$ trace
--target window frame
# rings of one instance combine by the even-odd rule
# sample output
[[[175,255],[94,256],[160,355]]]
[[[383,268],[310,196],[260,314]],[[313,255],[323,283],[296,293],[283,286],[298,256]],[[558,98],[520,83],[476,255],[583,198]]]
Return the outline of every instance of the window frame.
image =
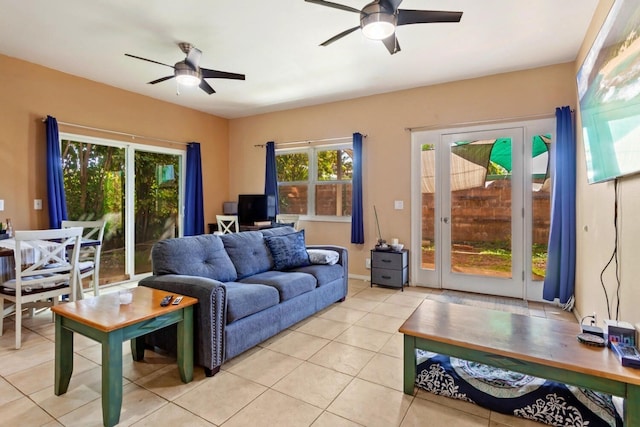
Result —
[[[336,216],[338,215],[322,215],[308,214],[316,211],[316,189],[318,185],[350,184],[353,189],[353,178],[340,180],[318,180],[318,152],[324,151],[353,150],[353,141],[350,139],[346,141],[328,144],[324,143],[316,144],[309,142],[304,146],[281,148],[276,147],[275,152],[276,156],[281,155],[301,153],[306,153],[309,161],[308,176],[308,180],[304,181],[277,181],[279,191],[281,184],[289,185],[307,185],[307,214],[300,215],[300,219],[307,221],[338,222],[351,222],[352,215]]]

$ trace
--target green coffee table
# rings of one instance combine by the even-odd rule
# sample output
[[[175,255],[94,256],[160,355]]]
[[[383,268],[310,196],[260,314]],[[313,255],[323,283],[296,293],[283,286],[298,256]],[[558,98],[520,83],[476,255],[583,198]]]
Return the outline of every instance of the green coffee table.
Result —
[[[444,303],[426,299],[421,304],[399,329],[404,335],[404,393],[413,395],[416,376],[416,349],[421,349],[502,368],[620,396],[625,399],[624,426],[640,427],[640,369],[624,368],[610,349],[587,346],[578,342],[576,336],[580,331],[579,323],[516,314],[457,304]]]
[[[173,324],[177,324],[177,362],[182,382],[189,383],[193,376],[193,305],[197,303],[197,299],[185,296],[179,305],[159,306],[163,297],[172,293],[145,287],[136,287],[131,290],[131,302],[127,303],[127,296],[122,304],[120,294],[116,292],[78,301],[57,305],[51,309],[55,314],[55,380],[54,391],[57,396],[67,392],[73,369],[73,333],[79,333],[102,344],[102,404],[104,425],[110,427],[116,425],[119,421],[122,402],[122,343],[127,340],[131,340],[133,360],[139,361],[144,359],[144,335]]]

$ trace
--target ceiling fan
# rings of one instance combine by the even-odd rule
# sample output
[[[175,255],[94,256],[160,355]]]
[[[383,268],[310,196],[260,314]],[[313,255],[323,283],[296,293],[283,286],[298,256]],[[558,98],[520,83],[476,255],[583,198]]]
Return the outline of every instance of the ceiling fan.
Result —
[[[219,78],[245,80],[245,75],[241,74],[219,71],[200,67],[199,63],[203,52],[188,43],[178,43],[179,47],[186,55],[185,59],[176,63],[173,66],[156,61],[125,53],[126,56],[166,66],[174,69],[174,74],[148,82],[148,84],[156,84],[175,77],[179,85],[189,86],[198,86],[210,95],[216,92],[205,80],[207,78]]]
[[[368,4],[361,10],[344,5],[322,0],[304,0],[308,2],[360,14],[360,25],[350,28],[323,42],[320,46],[326,46],[336,41],[360,28],[366,37],[375,40],[381,40],[392,56],[401,50],[395,34],[396,26],[421,23],[452,22],[460,22],[463,12],[420,10],[397,9],[403,0],[375,0]]]

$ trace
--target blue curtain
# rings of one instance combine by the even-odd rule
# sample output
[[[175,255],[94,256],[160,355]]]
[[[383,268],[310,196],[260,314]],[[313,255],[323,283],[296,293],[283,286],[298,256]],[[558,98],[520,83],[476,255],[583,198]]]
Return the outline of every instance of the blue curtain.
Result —
[[[574,125],[570,108],[567,106],[556,109],[556,117],[557,123],[556,140],[553,146],[555,150],[555,162],[553,166],[553,178],[550,234],[549,239],[547,267],[543,290],[543,299],[552,301],[558,298],[561,304],[568,310],[573,307],[574,298],[576,243],[576,145]]]
[[[51,116],[47,116],[46,122],[46,163],[47,185],[47,195],[49,214],[49,220],[50,228],[60,228],[62,220],[68,219],[67,215],[66,200],[64,188],[62,162],[60,148],[59,134],[57,120]]]
[[[364,243],[363,207],[362,200],[362,138],[363,140],[362,134],[356,132],[353,135],[353,167],[352,190],[352,213],[351,236],[351,243],[360,244]]]
[[[184,236],[188,236],[204,234],[203,186],[202,185],[202,170],[200,144],[195,142],[187,144],[187,152],[185,178],[185,206],[184,229]]]
[[[266,155],[265,178],[265,187],[264,194],[274,196],[276,201],[275,208],[275,215],[279,213],[278,193],[277,176],[277,169],[275,151],[275,143],[271,141],[266,143]]]

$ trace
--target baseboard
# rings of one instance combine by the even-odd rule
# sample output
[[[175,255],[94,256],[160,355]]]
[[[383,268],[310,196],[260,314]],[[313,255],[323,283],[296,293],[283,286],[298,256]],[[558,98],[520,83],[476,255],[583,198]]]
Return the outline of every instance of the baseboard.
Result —
[[[370,281],[370,276],[368,275],[364,275],[348,274],[348,279],[356,279],[366,281]]]

